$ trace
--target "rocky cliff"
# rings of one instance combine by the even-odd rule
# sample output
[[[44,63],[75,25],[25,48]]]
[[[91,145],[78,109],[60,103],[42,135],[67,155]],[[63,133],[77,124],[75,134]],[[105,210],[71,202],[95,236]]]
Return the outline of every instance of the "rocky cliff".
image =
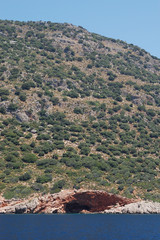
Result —
[[[109,213],[114,214],[112,213],[119,214],[160,214],[160,203],[156,202],[143,201],[139,201],[141,202],[131,203],[121,207],[114,207],[108,210],[105,210],[104,213]]]
[[[35,196],[27,200],[16,200],[14,199],[10,200],[6,200],[1,197],[0,208],[0,212],[5,214],[10,213],[19,213],[17,214],[24,213],[86,213],[103,212],[104,210],[112,208],[116,206],[123,206],[127,204],[135,202],[135,200],[126,198],[116,195],[108,193],[104,191],[100,191],[78,190],[79,191],[71,190],[63,190],[59,193],[55,194],[50,194],[42,196],[35,197]]]
[[[59,193],[53,194],[49,194],[42,196],[34,196],[29,199],[25,200],[20,199],[18,200],[15,199],[7,200],[3,198],[0,199],[0,214],[7,214],[14,213],[18,214],[27,213],[44,213],[48,214],[55,213],[95,213],[100,212],[98,213],[114,214],[112,213],[119,214],[160,214],[160,203],[155,202],[143,201],[125,198],[118,195],[108,193],[104,191],[84,190],[63,190]]]

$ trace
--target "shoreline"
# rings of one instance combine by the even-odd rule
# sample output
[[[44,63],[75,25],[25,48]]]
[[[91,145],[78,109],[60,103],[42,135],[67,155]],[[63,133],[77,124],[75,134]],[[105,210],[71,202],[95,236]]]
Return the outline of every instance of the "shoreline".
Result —
[[[144,201],[140,199],[130,199],[103,191],[93,190],[84,190],[63,190],[59,193],[42,195],[37,196],[33,196],[28,199],[14,199],[8,200],[1,197],[0,202],[0,214],[160,214],[160,203],[156,202],[148,201]]]

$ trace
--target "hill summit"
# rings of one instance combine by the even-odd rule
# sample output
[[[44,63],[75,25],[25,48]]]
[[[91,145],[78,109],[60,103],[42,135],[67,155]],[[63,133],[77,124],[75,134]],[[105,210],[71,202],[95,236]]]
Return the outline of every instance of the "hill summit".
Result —
[[[160,137],[160,59],[152,56],[143,49],[123,41],[109,38],[88,32],[83,27],[65,23],[63,24],[47,22],[34,22],[6,21],[0,20],[0,27],[0,151],[0,192],[6,198],[19,198],[26,197],[33,193],[56,193],[62,189],[73,188],[98,189],[132,198],[139,197],[158,201],[160,197],[159,189],[160,183],[160,161],[159,157]]]

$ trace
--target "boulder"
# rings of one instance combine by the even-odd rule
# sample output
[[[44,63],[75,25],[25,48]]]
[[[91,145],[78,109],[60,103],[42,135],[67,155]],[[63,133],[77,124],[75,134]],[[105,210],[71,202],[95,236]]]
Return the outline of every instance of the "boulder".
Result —
[[[28,122],[29,120],[29,118],[25,112],[22,112],[20,111],[15,114],[15,115],[18,121],[23,122]]]
[[[38,198],[35,198],[30,201],[26,203],[27,209],[27,211],[31,213],[31,212],[35,211],[34,210],[37,206],[39,202]]]

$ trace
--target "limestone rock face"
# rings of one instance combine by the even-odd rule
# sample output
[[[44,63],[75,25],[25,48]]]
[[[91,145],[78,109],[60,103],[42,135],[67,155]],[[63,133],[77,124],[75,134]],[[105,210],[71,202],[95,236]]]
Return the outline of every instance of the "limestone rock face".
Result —
[[[14,206],[15,208],[15,213],[33,213],[34,210],[37,206],[39,202],[37,198],[24,202],[20,203],[18,203]]]
[[[17,204],[17,206],[15,206],[15,213],[22,213],[26,212],[27,208],[26,204],[22,204],[24,203],[21,204]]]
[[[116,205],[123,206],[132,202],[134,202],[134,200],[129,199],[116,195],[108,193],[104,191],[80,190],[63,190],[59,193],[46,195],[37,197],[33,197],[27,200],[5,200],[1,201],[0,208],[0,213],[81,213],[79,212],[88,213],[101,212],[105,210],[105,209],[109,209]]]
[[[49,214],[54,213],[93,213],[98,212],[102,213],[131,214],[143,214],[160,213],[160,203],[145,201],[141,201],[130,199],[125,198],[118,195],[111,194],[104,191],[84,190],[63,190],[59,193],[53,194],[48,194],[43,196],[35,197],[25,200],[17,199],[5,200],[4,198],[0,198],[0,214],[19,213],[17,214],[24,213],[45,213]]]
[[[29,209],[29,212],[33,212],[34,210],[37,206],[39,202],[38,198],[36,198],[32,199],[32,200],[27,202],[26,204],[27,208],[28,211]]]
[[[34,199],[24,200],[15,200],[17,199],[6,200],[4,199],[0,201],[0,213],[19,213],[17,214],[24,213],[33,213],[34,209],[36,208],[39,203],[38,198],[32,198]]]
[[[159,214],[160,212],[160,203],[155,202],[143,201],[139,201],[141,202],[131,203],[121,207],[116,207],[112,208],[109,210],[105,210],[104,213],[110,213],[123,214],[121,213],[127,214],[125,213],[132,214]]]

